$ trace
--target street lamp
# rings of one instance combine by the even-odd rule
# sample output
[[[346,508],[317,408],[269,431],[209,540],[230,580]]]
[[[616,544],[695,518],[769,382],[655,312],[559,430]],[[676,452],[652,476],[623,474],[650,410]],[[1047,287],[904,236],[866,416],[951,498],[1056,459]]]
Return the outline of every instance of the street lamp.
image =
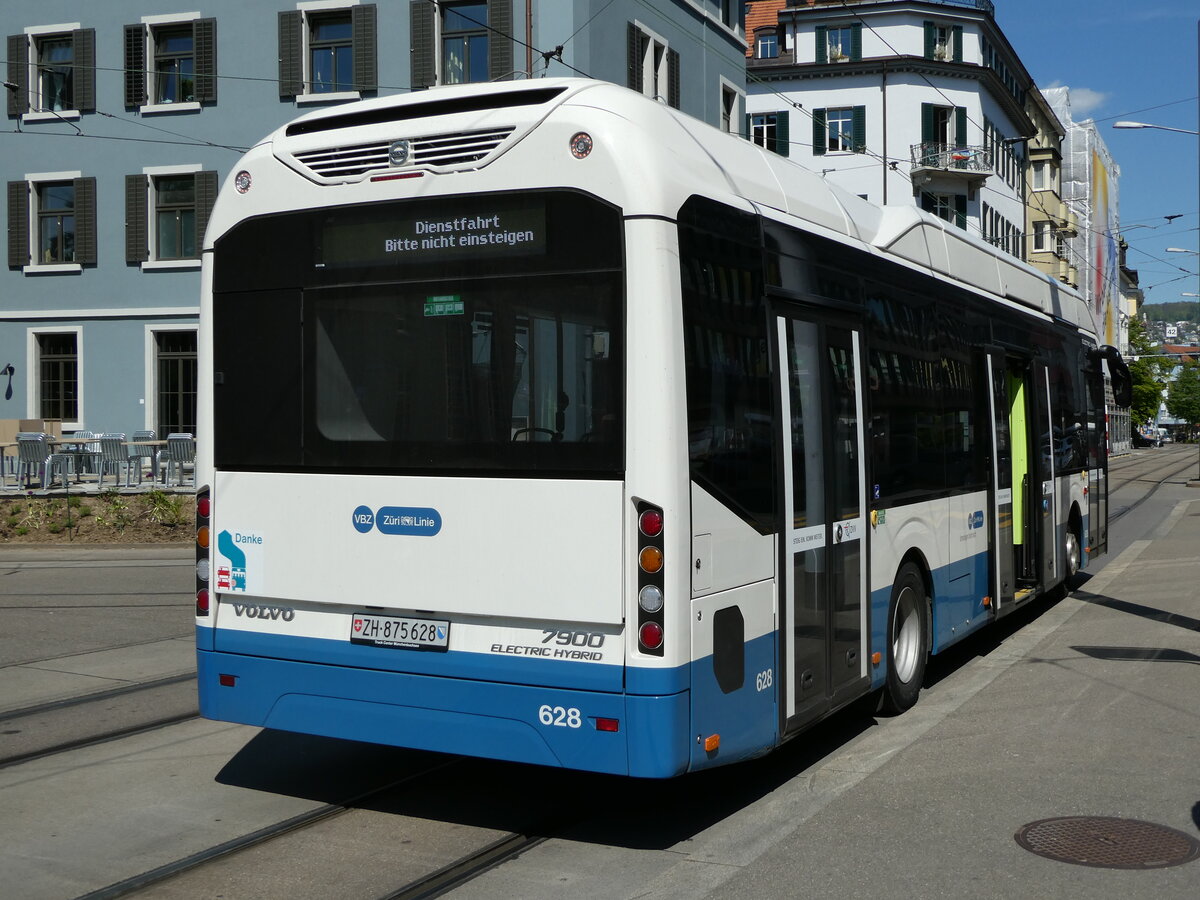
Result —
[[[1170,131],[1195,135],[1200,135],[1200,131],[1176,128],[1154,124],[1129,121],[1120,121],[1113,123],[1112,127],[1118,129],[1142,129],[1146,128]]]

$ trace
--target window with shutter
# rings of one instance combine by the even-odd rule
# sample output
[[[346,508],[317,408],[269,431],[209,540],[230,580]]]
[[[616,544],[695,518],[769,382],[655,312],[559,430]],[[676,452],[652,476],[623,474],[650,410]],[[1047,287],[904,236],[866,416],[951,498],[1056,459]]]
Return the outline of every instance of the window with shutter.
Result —
[[[361,98],[362,93],[378,89],[377,4],[347,4],[309,9],[299,2],[296,9],[278,13],[278,79],[280,96],[300,103],[338,101]],[[414,81],[418,61],[418,46],[423,32],[418,28],[418,3],[412,4],[414,50],[413,55]]]
[[[95,29],[75,29],[61,32],[41,31],[34,34],[11,35],[8,39],[8,82],[16,87],[8,91],[8,112],[10,116],[36,119],[42,116],[57,118],[77,118],[81,112],[95,111]]]
[[[216,19],[182,16],[178,21],[157,21],[125,26],[125,106],[138,108],[140,113],[191,112],[200,109],[202,103],[215,103],[217,98]]]
[[[680,99],[680,61],[678,52],[670,48],[665,39],[634,23],[628,23],[629,76],[628,86],[649,97],[679,109]]]
[[[201,171],[199,166],[148,167],[141,175],[126,176],[126,262],[141,264],[142,269],[195,268],[199,266],[204,234],[217,192],[217,171]]]

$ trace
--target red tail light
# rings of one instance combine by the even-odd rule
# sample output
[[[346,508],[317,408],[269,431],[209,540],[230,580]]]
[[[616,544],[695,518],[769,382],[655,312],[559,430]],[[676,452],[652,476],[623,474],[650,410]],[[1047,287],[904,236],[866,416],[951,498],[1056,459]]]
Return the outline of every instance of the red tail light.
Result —
[[[661,625],[656,622],[651,621],[643,624],[640,629],[639,634],[639,639],[643,647],[650,650],[655,650],[661,648],[663,641],[663,629]]]

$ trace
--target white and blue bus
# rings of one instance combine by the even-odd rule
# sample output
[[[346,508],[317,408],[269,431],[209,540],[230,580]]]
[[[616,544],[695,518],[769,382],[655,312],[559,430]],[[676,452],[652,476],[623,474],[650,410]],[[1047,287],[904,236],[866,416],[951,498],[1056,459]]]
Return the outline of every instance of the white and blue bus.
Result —
[[[1097,344],[1089,313],[1078,295],[960,230],[913,208],[876,208],[789,161],[611,83],[547,80],[446,88],[325,109],[299,117],[248,152],[220,191],[204,244],[198,487],[197,635],[201,713],[215,719],[356,740],[643,777],[666,777],[760,755],[869,691],[896,712],[916,702],[928,657],[1064,583],[1106,548],[1104,380],[1125,384],[1118,355]]]

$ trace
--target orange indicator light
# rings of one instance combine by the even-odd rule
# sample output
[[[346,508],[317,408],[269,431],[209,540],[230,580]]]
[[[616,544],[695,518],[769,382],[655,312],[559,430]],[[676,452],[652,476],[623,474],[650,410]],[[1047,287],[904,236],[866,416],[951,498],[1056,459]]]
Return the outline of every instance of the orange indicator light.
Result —
[[[716,751],[719,749],[720,741],[720,734],[714,734],[707,737],[704,742],[705,751],[711,753]]]
[[[641,550],[639,559],[642,570],[650,574],[654,574],[661,570],[663,563],[663,554],[661,550],[652,546],[647,546]]]
[[[209,548],[209,530],[208,526],[202,526],[196,530],[196,538],[198,545],[203,548]]]
[[[871,660],[873,665],[879,665],[882,660],[882,654],[877,651],[872,654]]]

